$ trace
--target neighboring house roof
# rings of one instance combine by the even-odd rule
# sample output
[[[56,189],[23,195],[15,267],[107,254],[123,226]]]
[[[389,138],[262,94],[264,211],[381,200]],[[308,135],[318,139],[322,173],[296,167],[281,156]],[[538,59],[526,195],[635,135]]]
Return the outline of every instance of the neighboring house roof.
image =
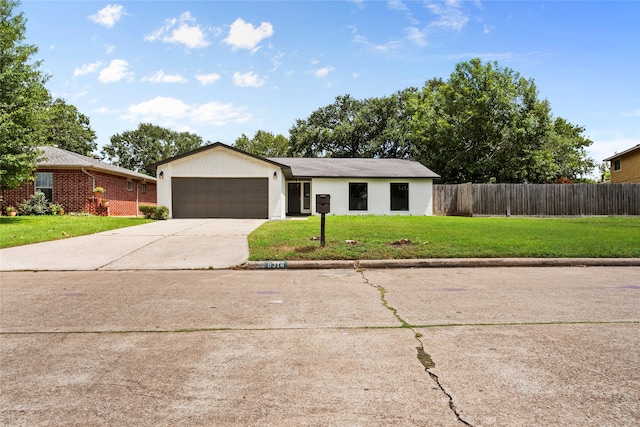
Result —
[[[611,161],[618,158],[622,156],[630,153],[636,150],[640,150],[640,144],[639,144],[635,146],[622,152],[618,153],[608,158],[604,159],[604,161]]]
[[[274,165],[280,167],[287,178],[374,178],[439,178],[440,176],[416,161],[400,159],[342,158],[289,158],[261,157],[224,144],[217,142],[147,166],[151,170],[156,170],[158,166],[217,147],[222,147]]]
[[[40,168],[73,169],[85,169],[97,171],[144,180],[151,182],[156,182],[156,178],[151,176],[132,171],[128,169],[119,167],[105,163],[99,160],[53,146],[41,146],[37,149],[44,152],[38,160],[37,165]]]
[[[290,166],[293,177],[322,178],[438,178],[441,177],[417,161],[401,159],[359,158],[267,158],[272,161]]]

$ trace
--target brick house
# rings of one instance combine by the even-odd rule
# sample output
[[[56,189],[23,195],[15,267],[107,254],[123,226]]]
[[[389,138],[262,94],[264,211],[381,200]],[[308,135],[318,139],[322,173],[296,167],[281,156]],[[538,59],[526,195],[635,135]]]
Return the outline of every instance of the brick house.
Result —
[[[603,160],[610,162],[611,183],[640,183],[640,144],[635,146],[620,153],[618,153]]]
[[[1,192],[3,198],[2,207],[16,206],[26,200],[38,190],[44,192],[50,202],[62,205],[66,212],[82,212],[99,215],[122,216],[140,216],[139,206],[143,204],[155,205],[157,200],[156,185],[156,178],[102,162],[100,160],[51,146],[38,147],[43,153],[34,173],[35,180],[28,182],[14,190],[5,190]],[[100,199],[93,196],[94,187],[103,187],[105,191]]]

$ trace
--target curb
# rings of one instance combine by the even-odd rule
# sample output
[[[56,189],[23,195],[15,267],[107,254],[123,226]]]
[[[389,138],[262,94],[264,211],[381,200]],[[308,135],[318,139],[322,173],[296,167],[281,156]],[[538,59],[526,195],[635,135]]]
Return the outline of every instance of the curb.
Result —
[[[340,260],[318,261],[248,261],[239,267],[248,270],[295,269],[378,269],[405,268],[467,268],[490,267],[589,267],[640,266],[640,258],[457,258],[453,259],[413,259],[391,260]]]

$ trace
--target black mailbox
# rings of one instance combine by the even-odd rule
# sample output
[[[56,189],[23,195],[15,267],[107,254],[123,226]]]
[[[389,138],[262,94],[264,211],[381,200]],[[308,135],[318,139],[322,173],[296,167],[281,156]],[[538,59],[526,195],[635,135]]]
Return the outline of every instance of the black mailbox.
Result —
[[[316,212],[319,213],[323,214],[330,213],[330,200],[331,196],[328,194],[317,194],[316,197]]]

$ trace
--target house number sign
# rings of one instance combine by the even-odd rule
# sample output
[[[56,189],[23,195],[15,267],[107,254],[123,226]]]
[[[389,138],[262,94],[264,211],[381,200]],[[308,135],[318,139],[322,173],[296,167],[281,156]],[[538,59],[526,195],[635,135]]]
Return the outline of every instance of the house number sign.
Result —
[[[285,261],[266,261],[264,265],[265,270],[266,269],[286,269],[287,267],[287,262]]]

